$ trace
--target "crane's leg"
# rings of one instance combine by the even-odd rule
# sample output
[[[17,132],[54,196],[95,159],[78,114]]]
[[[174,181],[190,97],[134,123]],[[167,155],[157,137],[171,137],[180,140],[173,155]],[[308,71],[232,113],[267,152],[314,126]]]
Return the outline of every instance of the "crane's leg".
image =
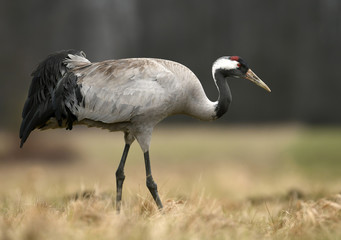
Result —
[[[117,188],[116,199],[116,209],[117,213],[119,213],[121,208],[122,190],[124,179],[125,181],[124,168],[127,156],[129,151],[130,146],[131,145],[126,143],[121,160],[119,164],[118,168],[116,172],[116,184]]]
[[[158,208],[162,210],[163,206],[160,199],[157,188],[157,184],[154,182],[151,171],[150,160],[149,155],[149,151],[146,151],[144,154],[145,163],[146,173],[146,184],[156,203]]]

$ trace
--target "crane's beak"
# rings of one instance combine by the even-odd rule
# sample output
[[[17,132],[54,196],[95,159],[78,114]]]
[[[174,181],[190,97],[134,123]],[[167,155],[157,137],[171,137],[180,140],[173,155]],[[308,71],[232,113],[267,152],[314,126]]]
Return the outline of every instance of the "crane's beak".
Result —
[[[246,79],[251,81],[257,85],[261,87],[269,92],[271,92],[270,88],[254,73],[250,68],[246,73],[244,77]]]

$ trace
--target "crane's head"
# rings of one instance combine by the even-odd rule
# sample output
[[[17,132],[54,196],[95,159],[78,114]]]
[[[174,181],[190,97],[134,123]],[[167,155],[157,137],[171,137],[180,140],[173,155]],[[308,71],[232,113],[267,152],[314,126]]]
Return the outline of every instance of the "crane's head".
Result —
[[[269,92],[271,92],[270,88],[249,68],[247,64],[243,59],[238,56],[226,56],[218,59],[213,63],[212,70],[213,78],[218,73],[222,75],[225,78],[230,77],[239,78],[243,78],[249,80],[259,86],[263,88]]]

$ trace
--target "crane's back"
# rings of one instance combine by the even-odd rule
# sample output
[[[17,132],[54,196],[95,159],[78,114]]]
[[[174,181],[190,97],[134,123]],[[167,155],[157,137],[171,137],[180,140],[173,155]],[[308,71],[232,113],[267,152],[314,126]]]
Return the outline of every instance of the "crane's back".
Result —
[[[89,119],[106,123],[113,123],[130,121],[137,122],[148,118],[149,122],[155,124],[164,118],[170,115],[184,112],[186,100],[191,89],[202,90],[200,83],[192,72],[184,66],[178,63],[166,60],[145,58],[131,58],[129,59],[110,60],[91,64],[85,68],[78,68],[76,67],[72,70],[78,78],[77,82],[81,85],[81,92],[84,98],[84,104],[81,106],[75,106],[70,109],[77,116],[78,120]]]

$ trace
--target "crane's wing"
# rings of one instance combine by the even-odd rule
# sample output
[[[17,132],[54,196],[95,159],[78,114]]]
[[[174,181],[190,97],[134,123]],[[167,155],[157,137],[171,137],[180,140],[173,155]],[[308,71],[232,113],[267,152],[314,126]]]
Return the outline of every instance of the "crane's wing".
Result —
[[[78,83],[81,87],[81,91],[84,101],[82,106],[73,107],[71,111],[76,115],[79,121],[83,119],[89,119],[106,123],[127,122],[138,116],[147,116],[152,121],[157,121],[166,115],[171,106],[171,97],[169,89],[176,83],[173,73],[152,59],[122,59],[92,64],[91,66],[79,70],[75,70],[75,75],[79,76]]]

